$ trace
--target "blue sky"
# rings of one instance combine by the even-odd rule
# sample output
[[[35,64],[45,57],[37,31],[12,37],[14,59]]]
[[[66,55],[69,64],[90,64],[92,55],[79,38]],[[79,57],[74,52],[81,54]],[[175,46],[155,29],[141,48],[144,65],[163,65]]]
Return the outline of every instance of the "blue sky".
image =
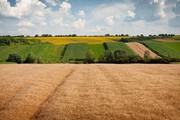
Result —
[[[180,0],[0,0],[0,35],[18,35],[22,34],[26,35],[45,34],[50,34],[54,35],[59,34],[68,34],[89,35],[102,35],[107,33],[114,34],[128,34],[132,35],[145,34],[145,35],[152,34],[167,33],[180,34]]]

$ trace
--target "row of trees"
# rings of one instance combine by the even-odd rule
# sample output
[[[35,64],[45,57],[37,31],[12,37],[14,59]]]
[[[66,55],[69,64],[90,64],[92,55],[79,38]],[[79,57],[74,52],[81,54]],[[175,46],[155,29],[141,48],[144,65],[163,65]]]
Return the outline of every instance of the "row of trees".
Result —
[[[159,58],[160,57],[153,59],[150,57],[150,53],[149,51],[145,51],[144,56],[144,58],[138,57],[140,56],[133,55],[129,55],[123,50],[122,50],[118,49],[120,50],[116,50],[113,52],[107,50],[102,54],[98,60],[99,61],[95,61],[95,55],[92,50],[89,50],[86,55],[85,63],[162,63],[179,62],[180,60],[180,59],[173,59],[169,57]],[[22,60],[21,56],[17,54],[10,54],[6,61],[9,62],[14,62],[19,64],[22,63],[34,63],[43,64],[44,62],[44,61],[41,56],[37,57],[36,57],[32,52],[28,54],[25,60]]]
[[[100,63],[165,63],[176,62],[180,61],[180,59],[173,59],[169,57],[165,57],[161,58],[160,57],[154,58],[154,59],[150,57],[150,53],[149,51],[145,51],[144,56],[142,59],[141,57],[134,55],[129,55],[123,50],[118,49],[113,52],[112,52],[108,50],[105,51],[100,57],[97,62]],[[89,63],[95,63],[95,56],[92,50],[89,50],[86,55],[86,62]]]
[[[114,36],[127,37],[130,35],[128,34],[117,34],[113,35],[108,33],[104,35],[88,35],[78,36],[81,37],[89,37],[87,36],[92,37],[97,37],[110,36]],[[163,37],[171,37],[176,35],[174,34],[160,34],[158,35],[149,35],[149,37],[155,36],[154,37],[160,36]],[[54,37],[75,37],[79,35],[76,34],[71,34],[67,35],[54,35]],[[25,36],[26,35],[17,35],[13,36],[9,35],[2,35],[4,36],[0,36],[1,37],[31,37],[29,35]],[[45,34],[39,35],[37,34],[33,37],[53,37],[53,35],[51,34]],[[135,37],[139,37],[142,36],[141,37],[145,35],[142,34],[140,35],[134,36]],[[147,35],[146,37],[148,37]]]
[[[5,37],[0,37],[0,46],[4,46],[19,45],[26,45],[37,44],[46,43],[39,40],[31,39],[21,38],[17,38],[9,36],[3,36]]]
[[[44,62],[42,58],[43,57],[36,57],[32,52],[30,53],[29,53],[24,61],[22,59],[20,55],[18,54],[10,54],[6,61],[7,62],[14,62],[19,64],[22,63],[34,63],[43,64]]]
[[[135,36],[137,37],[123,38],[119,41],[124,42],[135,42],[140,41],[151,40],[156,39],[169,38],[175,35],[173,34],[166,34],[168,35],[164,34],[160,34],[159,36],[155,35],[144,36],[143,34],[139,35]]]

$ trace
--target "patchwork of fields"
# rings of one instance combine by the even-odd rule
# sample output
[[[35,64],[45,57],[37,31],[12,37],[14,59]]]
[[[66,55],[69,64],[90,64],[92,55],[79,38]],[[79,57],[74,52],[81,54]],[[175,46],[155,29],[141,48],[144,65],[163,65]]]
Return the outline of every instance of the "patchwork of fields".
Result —
[[[129,119],[140,120],[150,119],[157,120],[179,120],[180,118],[180,76],[180,65],[175,65],[171,64],[167,65],[131,64],[130,65],[106,64],[93,64],[89,65],[85,64],[78,65],[74,64],[53,64],[49,65],[0,65],[0,119],[3,120],[11,120],[9,119],[22,120],[30,119],[43,120],[63,119],[64,120],[89,119],[98,120],[96,119],[107,120],[115,119],[118,120],[131,120]]]
[[[7,120],[11,119],[20,120],[32,119],[33,120],[70,119],[101,119],[103,120],[118,119],[126,120],[133,119],[137,120],[141,119],[155,119],[162,120],[167,119],[180,120],[180,64],[159,65],[139,64],[122,64],[124,65],[116,64],[51,64],[43,65],[34,64],[6,65],[0,64],[0,120]],[[115,42],[120,38],[116,39],[109,38],[96,40],[92,37],[91,41],[82,38],[78,40],[73,38],[66,41],[53,39],[46,40],[56,44],[17,45],[13,46],[0,46],[0,62],[4,62],[8,58],[9,54],[16,53],[22,57],[23,61],[29,53],[33,52],[36,57],[42,57],[45,63],[73,62],[75,60],[79,61],[84,60],[87,52],[90,48],[94,52],[96,60],[107,50],[113,52],[118,49],[124,50],[129,55],[136,55],[136,50],[121,42]],[[138,49],[142,49],[145,46],[161,57],[180,58],[180,43],[149,41],[145,41],[138,43]],[[139,56],[143,57],[144,49]],[[70,43],[66,45],[62,45],[62,44]]]
[[[34,53],[36,57],[40,57],[43,59],[44,63],[57,63],[61,62],[78,61],[84,60],[86,55],[87,51],[92,50],[95,55],[95,61],[99,61],[98,60],[103,53],[107,50],[111,51],[112,53],[116,50],[118,49],[123,50],[129,55],[138,55],[143,58],[144,52],[145,51],[139,51],[139,53],[131,46],[127,46],[132,43],[123,44],[125,43],[119,41],[123,37],[35,37],[37,38],[32,37],[27,39],[40,39],[40,40],[49,42],[54,44],[47,44],[49,43],[44,44],[26,45],[3,46],[0,46],[0,63],[5,63],[6,59],[8,58],[9,54],[15,54],[13,53],[19,54],[22,58],[23,62],[24,61],[26,57],[30,52]],[[139,50],[143,50],[146,46],[148,50],[153,52],[159,56],[162,57],[180,58],[180,42],[159,42],[155,40],[150,40],[152,41],[141,41],[138,48]],[[170,40],[174,39],[173,41],[179,41],[175,39],[179,39],[179,36],[175,36]],[[152,56],[152,58],[157,58],[154,56]],[[162,41],[166,40],[167,39],[163,39]]]

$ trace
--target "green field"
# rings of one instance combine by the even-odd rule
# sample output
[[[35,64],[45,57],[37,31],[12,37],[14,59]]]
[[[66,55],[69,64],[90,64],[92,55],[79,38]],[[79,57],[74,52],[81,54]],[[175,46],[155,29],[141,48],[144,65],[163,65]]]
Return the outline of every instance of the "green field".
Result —
[[[178,35],[176,36],[171,37],[176,40],[180,40],[180,35]]]
[[[42,59],[43,59],[45,63],[56,63],[60,60],[60,56],[62,51],[64,47],[64,45],[45,44],[39,44],[37,45],[25,45],[9,46],[0,46],[0,62],[3,62],[8,58],[9,54],[15,53],[19,54],[22,58],[24,61],[26,57],[30,52],[33,52],[36,56],[37,57],[42,57]]]
[[[98,60],[100,56],[104,53],[105,50],[103,44],[89,44],[89,49],[90,49],[94,52],[96,61]]]
[[[168,56],[172,58],[180,58],[180,53],[178,52],[179,50],[178,46],[179,46],[179,43],[165,43],[152,41],[143,41],[145,42],[140,42],[142,43],[154,52],[163,57],[163,56],[168,57]],[[176,45],[174,44],[178,44]]]
[[[81,61],[85,59],[86,55],[86,53],[87,53],[89,49],[88,44],[84,43],[77,43],[75,44],[68,44],[66,50],[62,59],[61,60],[62,62],[77,61]]]
[[[180,55],[180,42],[174,43],[176,42],[165,42],[163,43],[166,47],[167,46],[172,49],[179,53]]]
[[[118,49],[125,50],[123,51],[127,52],[128,55],[136,55],[127,45],[121,42],[108,42],[104,43],[105,47],[108,47],[105,49],[111,50],[109,51],[113,52]]]

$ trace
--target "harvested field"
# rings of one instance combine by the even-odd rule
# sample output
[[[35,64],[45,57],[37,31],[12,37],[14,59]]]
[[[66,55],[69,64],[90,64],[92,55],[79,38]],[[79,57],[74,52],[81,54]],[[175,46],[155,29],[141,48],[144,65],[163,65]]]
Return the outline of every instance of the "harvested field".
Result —
[[[164,42],[180,42],[179,40],[169,39],[155,39],[155,41]]]
[[[53,119],[71,120],[80,119],[104,119],[108,120],[113,119],[120,119],[127,120],[132,119],[136,120],[143,119],[152,119],[161,120],[165,119],[180,120],[180,66],[179,64],[173,65],[174,64],[164,65],[147,65],[139,64],[123,65],[111,64],[107,65],[103,64],[82,65],[58,64],[51,65],[0,65],[1,70],[0,73],[0,119],[4,120],[9,119],[23,120],[28,119],[46,120]]]
[[[154,58],[159,57],[159,56],[143,45],[139,43],[135,42],[129,42],[131,43],[126,43],[126,45],[127,45],[137,54],[141,57],[143,58],[144,57],[144,53],[145,51],[149,51],[150,53],[151,58]]]

